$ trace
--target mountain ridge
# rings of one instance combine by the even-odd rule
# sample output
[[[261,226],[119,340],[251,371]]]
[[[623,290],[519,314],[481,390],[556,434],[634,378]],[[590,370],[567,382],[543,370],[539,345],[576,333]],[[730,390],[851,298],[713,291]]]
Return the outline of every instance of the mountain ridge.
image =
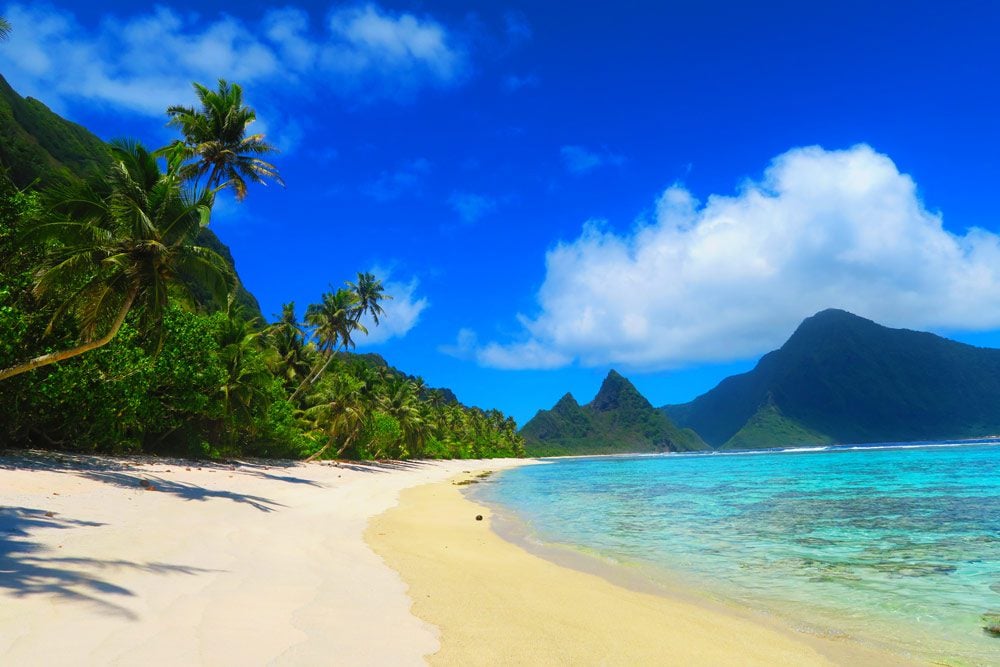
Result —
[[[805,319],[780,349],[765,354],[751,371],[723,379],[715,388],[685,404],[664,406],[659,410],[680,424],[694,429],[713,447],[734,448],[748,446],[746,437],[730,442],[770,400],[781,418],[782,428],[811,434],[813,442],[784,443],[764,438],[760,429],[750,440],[757,446],[770,446],[939,439],[985,436],[1000,432],[1000,350],[979,348],[925,332],[890,328],[839,309],[827,309]]]
[[[633,384],[615,370],[611,370],[592,401],[582,407],[570,393],[565,394],[550,410],[541,410],[521,428],[527,454],[537,456],[576,454],[601,454],[643,452],[688,451],[707,448],[705,444],[693,431],[678,428],[667,416],[657,411]]]

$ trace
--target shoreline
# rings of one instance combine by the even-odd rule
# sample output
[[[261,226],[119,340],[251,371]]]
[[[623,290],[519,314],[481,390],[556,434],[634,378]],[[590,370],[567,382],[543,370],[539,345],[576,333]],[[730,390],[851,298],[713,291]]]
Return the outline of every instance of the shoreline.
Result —
[[[468,498],[457,484],[474,476],[462,475],[447,481],[403,490],[397,505],[370,521],[364,540],[406,581],[414,615],[440,629],[442,649],[428,656],[431,664],[626,664],[895,665],[916,664],[910,659],[856,642],[814,635],[795,628],[775,617],[699,596],[697,591],[672,590],[643,581],[640,575],[567,549],[531,548],[510,533],[494,509]],[[480,513],[484,521],[473,520]]]
[[[457,473],[524,464],[521,460],[472,460],[384,463],[203,462],[174,459],[132,459],[29,452],[7,452],[0,462],[0,663],[24,665],[170,665],[327,664],[332,658],[349,665],[419,665],[438,645],[436,628],[411,615],[405,584],[364,542],[362,535],[370,519],[394,505],[401,489],[448,479]]]

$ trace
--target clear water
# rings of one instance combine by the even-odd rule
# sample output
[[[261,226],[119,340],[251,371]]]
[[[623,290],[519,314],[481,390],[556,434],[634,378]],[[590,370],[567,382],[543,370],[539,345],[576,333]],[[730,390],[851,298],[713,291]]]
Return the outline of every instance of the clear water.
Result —
[[[622,564],[683,579],[718,596],[773,613],[810,628],[890,645],[917,657],[953,664],[1000,664],[1000,640],[984,633],[981,615],[1000,611],[1000,444],[946,444],[752,453],[614,457],[559,460],[551,464],[516,468],[472,489],[476,499],[498,507],[524,524],[532,540],[570,546]]]

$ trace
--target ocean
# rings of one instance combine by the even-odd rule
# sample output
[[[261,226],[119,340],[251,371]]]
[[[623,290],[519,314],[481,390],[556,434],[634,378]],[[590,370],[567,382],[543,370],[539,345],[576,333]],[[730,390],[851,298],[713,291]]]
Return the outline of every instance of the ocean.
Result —
[[[982,614],[1000,611],[1000,445],[993,441],[847,447],[736,453],[648,455],[559,459],[545,465],[525,466],[500,473],[470,489],[471,498],[494,507],[506,521],[514,521],[528,542],[588,555],[603,566],[622,569],[667,589],[678,584],[712,598],[774,615],[806,632],[848,637],[923,659],[959,665],[1000,665],[1000,639],[984,632]]]

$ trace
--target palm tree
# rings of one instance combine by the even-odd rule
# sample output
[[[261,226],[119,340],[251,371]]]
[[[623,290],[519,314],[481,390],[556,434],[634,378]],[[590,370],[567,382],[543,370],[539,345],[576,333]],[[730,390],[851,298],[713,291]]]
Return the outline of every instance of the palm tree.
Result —
[[[384,310],[381,306],[381,301],[394,298],[390,295],[387,295],[381,281],[369,272],[359,273],[357,283],[347,282],[348,287],[358,296],[358,306],[356,314],[359,319],[366,313],[370,315],[375,325],[379,325],[379,317],[384,314]]]
[[[363,434],[367,418],[370,413],[370,405],[364,394],[364,382],[347,374],[338,374],[328,383],[324,383],[322,390],[312,397],[312,405],[304,410],[302,414],[307,427],[328,437],[326,444],[306,460],[312,461],[322,457],[340,440],[341,445],[334,456],[338,459]]]
[[[0,17],[0,40],[4,40],[7,39],[12,31],[12,27],[10,23],[6,18]]]
[[[220,396],[227,429],[226,437],[235,445],[236,431],[234,427],[237,423],[244,428],[252,426],[254,416],[262,405],[266,404],[270,397],[270,385],[272,377],[259,354],[261,340],[266,331],[259,329],[257,318],[245,319],[243,308],[230,299],[228,309],[217,333],[217,341],[219,345],[219,358],[226,371],[226,377],[220,388]]]
[[[424,404],[420,399],[418,386],[414,381],[395,376],[387,381],[385,393],[379,397],[380,408],[398,421],[401,428],[406,449],[402,454],[411,456],[418,455],[422,452],[427,439],[431,434],[431,428]]]
[[[179,128],[184,137],[183,141],[178,140],[160,151],[165,155],[176,155],[189,162],[183,169],[184,175],[197,183],[207,174],[207,189],[232,187],[238,200],[242,201],[247,195],[247,180],[265,185],[268,179],[284,185],[276,166],[261,157],[278,152],[275,147],[265,142],[263,134],[247,134],[247,129],[256,119],[255,111],[243,103],[243,92],[240,85],[220,79],[216,92],[198,83],[193,84],[200,103],[200,109],[175,105],[168,108],[167,113],[170,118],[168,125]]]
[[[293,301],[282,305],[282,313],[278,320],[267,328],[267,337],[272,347],[272,354],[278,358],[272,364],[276,373],[281,376],[286,387],[290,388],[302,378],[307,376],[312,366],[310,359],[312,351],[305,341],[305,332],[295,313],[295,305]]]
[[[360,324],[358,313],[360,300],[357,294],[351,290],[341,288],[333,292],[323,293],[321,304],[310,304],[306,311],[305,322],[313,328],[313,335],[317,341],[319,351],[325,355],[321,362],[291,396],[289,400],[294,400],[307,386],[316,382],[326,369],[338,348],[347,349],[356,346],[352,336],[357,330],[367,334],[367,328]]]
[[[216,295],[230,293],[236,279],[219,254],[193,243],[199,231],[208,224],[212,195],[206,191],[193,195],[182,189],[177,161],[169,164],[167,172],[162,174],[154,156],[140,144],[127,141],[112,142],[111,151],[114,162],[107,175],[76,185],[62,186],[47,193],[51,202],[46,219],[31,231],[50,241],[49,250],[35,282],[34,293],[40,299],[59,303],[45,334],[67,315],[73,313],[82,342],[71,348],[39,356],[0,372],[0,380],[85,353],[112,341],[133,309],[139,312],[138,324],[143,334],[157,342],[157,349],[162,342],[164,311],[171,293],[192,301],[190,289],[179,276],[192,276]]]

